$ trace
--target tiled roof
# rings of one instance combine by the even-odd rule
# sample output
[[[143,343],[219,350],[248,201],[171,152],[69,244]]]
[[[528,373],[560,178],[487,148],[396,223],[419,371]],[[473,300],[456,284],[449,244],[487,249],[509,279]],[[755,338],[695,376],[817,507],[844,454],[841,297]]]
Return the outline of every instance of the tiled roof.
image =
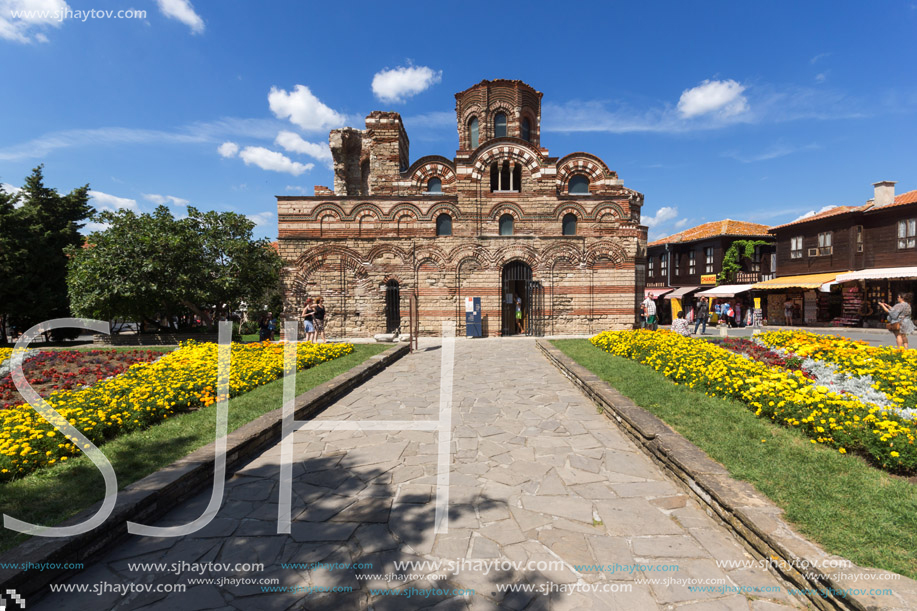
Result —
[[[872,202],[861,206],[838,206],[818,213],[813,215],[802,218],[777,226],[771,227],[771,230],[778,229],[790,226],[809,222],[852,212],[857,211],[864,211],[872,206]]]
[[[720,236],[753,236],[768,237],[768,225],[727,219],[706,223],[683,231],[673,235],[650,242],[647,246],[655,246],[670,243],[678,243],[695,241]]]
[[[908,204],[917,203],[917,190],[913,190],[896,196],[893,203],[887,205],[880,208],[885,208],[902,205]]]

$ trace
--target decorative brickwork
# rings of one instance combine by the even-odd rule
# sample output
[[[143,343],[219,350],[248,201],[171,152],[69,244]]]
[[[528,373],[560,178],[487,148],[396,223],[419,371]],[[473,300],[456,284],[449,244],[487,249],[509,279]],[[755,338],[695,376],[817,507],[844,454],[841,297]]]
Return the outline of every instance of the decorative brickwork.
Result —
[[[525,314],[544,318],[544,332],[551,334],[584,334],[612,328],[632,328],[642,296],[647,229],[639,224],[643,195],[625,187],[600,158],[586,153],[573,153],[559,160],[540,147],[540,93],[520,81],[484,81],[455,96],[460,148],[453,159],[431,155],[409,163],[407,134],[398,113],[374,111],[366,118],[366,129],[343,128],[330,132],[335,177],[333,194],[325,187],[316,187],[315,196],[278,196],[279,250],[284,262],[285,317],[298,317],[306,297],[324,296],[328,315],[326,332],[333,337],[357,337],[386,332],[386,304],[397,281],[403,331],[407,331],[408,299],[417,294],[421,334],[437,334],[442,320],[455,320],[464,334],[464,297],[480,297],[489,335],[500,335],[508,292],[513,300],[523,292],[502,277],[503,266],[518,260],[531,267],[531,279],[544,294],[542,310]],[[587,193],[569,194],[569,181],[576,175],[588,179]],[[473,115],[478,121],[478,146],[472,149],[468,124]],[[506,116],[506,137],[494,137],[496,114]]]

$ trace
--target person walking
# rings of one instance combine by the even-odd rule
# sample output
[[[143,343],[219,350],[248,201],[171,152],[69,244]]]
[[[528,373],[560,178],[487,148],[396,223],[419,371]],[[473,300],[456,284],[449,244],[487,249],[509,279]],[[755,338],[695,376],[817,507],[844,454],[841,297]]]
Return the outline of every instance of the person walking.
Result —
[[[272,313],[273,312],[268,311],[266,318],[266,323],[268,339],[272,342],[275,340],[275,334],[277,327],[277,322]]]
[[[897,303],[893,306],[883,302],[879,303],[880,307],[888,313],[888,321],[886,326],[896,337],[896,341],[898,348],[905,349],[909,348],[907,335],[916,329],[912,320],[912,310],[910,302],[913,297],[908,293],[899,293],[897,297]]]
[[[303,319],[304,331],[304,341],[314,341],[315,330],[314,325],[314,305],[312,297],[306,299],[304,307],[301,313]]]
[[[672,322],[671,329],[674,332],[685,337],[689,337],[691,334],[689,323],[685,316],[684,311],[679,311],[676,319]]]
[[[315,331],[315,339],[317,340],[319,333],[321,336],[321,340],[323,343],[327,341],[325,335],[325,322],[326,310],[323,304],[323,297],[319,296],[315,301],[313,322]]]
[[[517,296],[515,302],[515,316],[517,331],[518,334],[525,334],[524,321],[524,317],[521,297]]]
[[[267,340],[269,336],[268,325],[268,319],[267,315],[263,314],[258,321],[259,337],[259,341],[263,342]]]
[[[708,300],[702,297],[696,307],[694,334],[697,334],[698,327],[702,325],[702,335],[706,335],[706,329],[709,311],[709,307]]]
[[[646,327],[654,331],[658,328],[657,318],[657,310],[656,305],[651,296],[647,295],[643,303],[646,314]]]
[[[786,322],[786,326],[793,326],[794,302],[789,296],[784,303],[784,310]]]

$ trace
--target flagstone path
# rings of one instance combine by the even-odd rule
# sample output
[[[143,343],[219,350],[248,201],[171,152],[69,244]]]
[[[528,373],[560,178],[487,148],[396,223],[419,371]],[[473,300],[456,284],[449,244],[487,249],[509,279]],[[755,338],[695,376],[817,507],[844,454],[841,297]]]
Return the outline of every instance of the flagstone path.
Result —
[[[228,481],[220,514],[204,529],[190,536],[165,539],[132,536],[67,583],[97,588],[163,589],[186,583],[183,593],[148,592],[56,593],[39,600],[31,609],[257,610],[318,609],[568,609],[651,610],[656,609],[773,611],[804,607],[761,568],[718,568],[716,561],[753,561],[725,529],[713,520],[540,354],[532,340],[456,340],[448,534],[434,534],[434,510],[437,475],[437,435],[435,431],[302,431],[295,433],[292,533],[277,535],[279,444],[251,462]],[[426,349],[400,360],[318,416],[327,420],[436,420],[440,401],[441,345],[426,339]],[[211,492],[203,489],[198,497],[167,515],[158,526],[186,524],[202,514]],[[431,570],[396,570],[395,561],[467,560],[457,571],[440,570],[443,580],[422,576]],[[277,579],[280,586],[298,587],[301,591],[264,593],[259,583],[240,584],[232,579]],[[192,563],[263,563],[264,571],[205,569]],[[282,563],[372,563],[371,568],[283,568]],[[721,580],[719,591],[693,592],[673,579]],[[530,584],[551,593],[499,591],[506,584]],[[473,596],[418,592],[427,589],[474,588]],[[412,597],[370,593],[370,588],[408,589]],[[492,561],[514,561],[522,568],[493,567]],[[221,580],[223,585],[194,585],[199,578]],[[348,592],[305,592],[309,589],[353,589]],[[138,567],[136,563],[166,563],[170,566]],[[611,565],[605,571],[587,565]]]

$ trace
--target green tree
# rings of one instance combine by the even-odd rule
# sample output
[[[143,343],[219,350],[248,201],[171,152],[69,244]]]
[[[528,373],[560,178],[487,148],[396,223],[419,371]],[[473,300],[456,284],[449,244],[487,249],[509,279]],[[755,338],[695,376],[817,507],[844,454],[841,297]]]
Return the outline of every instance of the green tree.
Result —
[[[22,190],[14,196],[4,193],[0,198],[0,217],[3,227],[0,231],[0,270],[3,274],[0,304],[0,314],[22,330],[47,319],[70,316],[70,309],[66,280],[67,270],[67,256],[64,251],[83,244],[79,231],[93,210],[89,203],[89,185],[80,186],[64,196],[44,185],[43,166],[37,166],[26,179]]]
[[[101,213],[96,220],[107,225],[107,229],[89,235],[88,248],[68,250],[71,257],[67,281],[74,310],[81,315],[110,320],[119,319],[155,321],[163,315],[167,317],[192,312],[200,316],[209,326],[212,314],[230,314],[244,302],[258,301],[278,283],[280,260],[266,240],[253,240],[252,235],[253,223],[242,215],[229,212],[202,212],[189,206],[187,218],[176,219],[166,207],[160,206],[152,214],[138,214],[125,210]]]

